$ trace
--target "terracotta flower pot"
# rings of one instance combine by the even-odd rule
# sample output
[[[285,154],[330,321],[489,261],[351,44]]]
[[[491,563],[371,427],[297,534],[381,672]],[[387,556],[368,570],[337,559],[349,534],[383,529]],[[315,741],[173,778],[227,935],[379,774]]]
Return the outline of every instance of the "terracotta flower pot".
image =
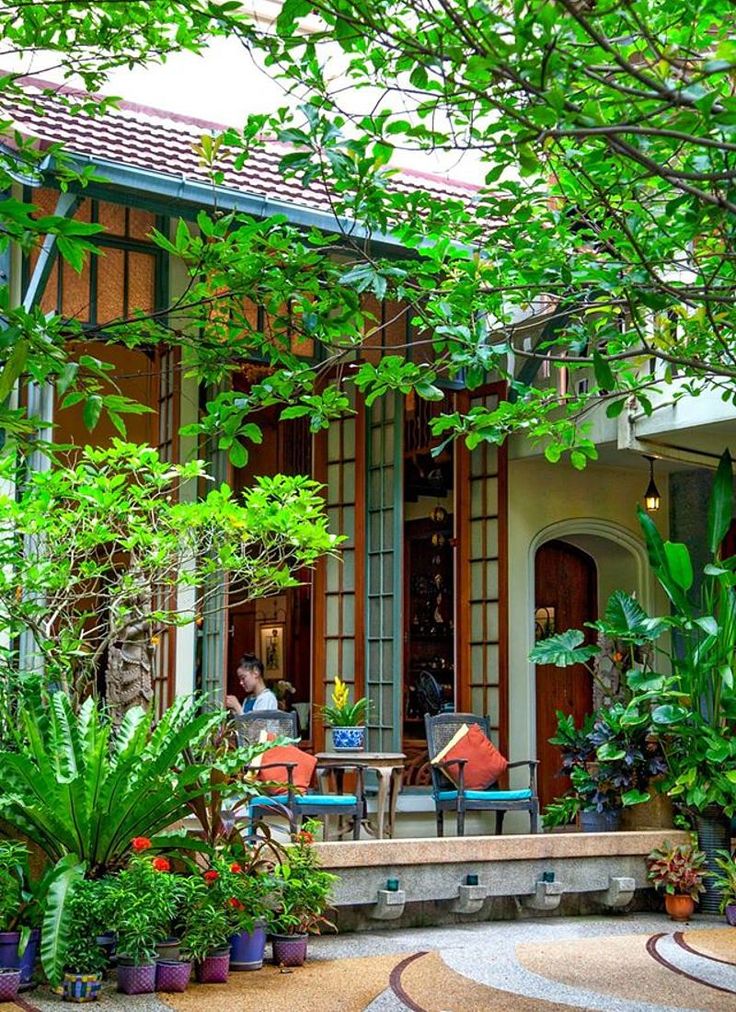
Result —
[[[21,981],[21,972],[20,968],[2,968],[0,971],[0,1001],[5,1002],[13,1002],[17,996]]]
[[[306,960],[308,939],[308,934],[296,934],[292,935],[272,935],[273,960],[276,965],[285,966],[302,966]]]
[[[202,962],[197,964],[196,969],[196,977],[199,982],[205,984],[209,983],[214,984],[227,982],[229,973],[230,951],[228,950],[223,953],[216,953],[206,957]]]
[[[118,990],[128,995],[153,993],[155,989],[156,975],[156,963],[138,966],[120,962],[117,969]]]
[[[156,980],[155,991],[160,992],[180,993],[185,991],[190,981],[192,966],[191,961],[173,960],[158,960],[156,964]]]
[[[62,992],[64,1001],[79,1003],[88,1003],[98,999],[102,985],[102,974],[83,974],[65,973]]]
[[[673,921],[684,922],[690,920],[695,908],[695,902],[690,896],[677,894],[665,894],[665,907],[668,914]]]

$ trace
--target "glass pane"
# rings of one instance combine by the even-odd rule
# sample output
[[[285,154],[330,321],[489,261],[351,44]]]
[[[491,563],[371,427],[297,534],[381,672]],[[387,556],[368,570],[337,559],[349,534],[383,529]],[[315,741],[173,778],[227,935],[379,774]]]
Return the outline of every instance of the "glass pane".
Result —
[[[355,552],[352,550],[346,550],[343,548],[342,556],[343,584],[343,589],[347,591],[353,591],[355,588]]]
[[[342,501],[342,489],[340,484],[342,473],[342,465],[338,463],[333,464],[328,464],[327,471],[327,490],[329,502],[338,502]]]
[[[341,424],[337,422],[332,422],[328,428],[327,439],[327,455],[328,461],[335,461],[340,459],[340,446]]]
[[[125,309],[124,304],[124,281],[125,253],[121,250],[110,248],[103,248],[97,259],[97,320],[101,325],[123,317]]]
[[[326,618],[325,627],[327,637],[340,635],[340,598],[335,595],[328,595],[326,602]]]
[[[328,592],[339,592],[341,585],[342,572],[340,562],[337,558],[329,557],[327,561],[326,572],[326,587]]]
[[[354,463],[345,463],[343,467],[343,499],[347,502],[355,502],[355,467]]]
[[[137,252],[128,252],[128,314],[132,315],[136,309],[149,314],[155,307],[155,259],[153,255]]]
[[[67,264],[60,263],[62,275],[62,305],[61,309],[62,315],[68,318],[73,318],[82,322],[88,322],[90,318],[90,273],[89,260],[88,258],[80,275]]]
[[[488,683],[497,685],[500,679],[499,664],[499,649],[497,645],[488,645],[485,647],[486,655],[486,665],[487,679]]]
[[[498,555],[498,524],[497,520],[487,520],[485,528],[485,553],[487,557],[494,557]]]
[[[155,216],[152,212],[132,207],[129,210],[129,234],[131,238],[145,240],[155,226]]]
[[[343,640],[342,647],[342,657],[341,666],[342,670],[341,674],[350,681],[354,681],[355,674],[354,643],[352,639]]]
[[[342,618],[343,626],[343,635],[351,637],[355,636],[355,624],[354,620],[355,604],[354,595],[348,594],[343,596],[342,601],[342,608],[343,614]]]
[[[44,313],[53,313],[57,312],[58,292],[58,260],[53,265],[43,294],[40,301],[40,306]]]
[[[335,673],[339,673],[340,668],[339,655],[339,641],[335,640],[325,640],[325,663],[326,673],[332,677]]]
[[[125,236],[126,232],[126,218],[125,213],[126,209],[123,205],[115,204],[105,201],[98,201],[98,220],[100,224],[104,226],[106,231],[117,236]]]

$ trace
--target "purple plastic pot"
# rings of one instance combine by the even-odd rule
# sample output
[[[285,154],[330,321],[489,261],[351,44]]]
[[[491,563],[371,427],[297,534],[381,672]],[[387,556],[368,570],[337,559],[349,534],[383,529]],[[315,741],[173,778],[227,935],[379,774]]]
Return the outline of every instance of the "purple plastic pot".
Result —
[[[0,1001],[5,1002],[10,1002],[14,1001],[18,993],[21,981],[21,972],[19,968],[14,969],[10,968],[2,968],[0,971]]]
[[[230,951],[223,953],[214,954],[206,957],[202,962],[197,964],[196,969],[196,977],[199,982],[204,984],[211,983],[226,983],[228,979],[230,958]]]
[[[32,929],[30,938],[22,957],[18,957],[18,947],[20,939],[20,932],[0,932],[0,968],[21,968],[21,986],[31,982],[33,971],[35,965],[39,943],[40,933],[38,929]]]
[[[232,936],[230,952],[230,971],[248,971],[260,969],[263,964],[266,942],[266,929],[264,924],[256,924],[252,932],[245,932]]]
[[[137,966],[123,963],[119,963],[117,969],[117,976],[118,990],[129,995],[135,994],[154,993],[156,980],[156,964],[152,963],[148,965]]]
[[[306,959],[308,938],[308,934],[296,934],[292,935],[272,935],[273,960],[276,965],[287,966],[302,966]]]
[[[725,910],[725,914],[727,923],[731,926],[736,926],[736,903],[726,905]]]
[[[180,993],[185,991],[190,981],[192,965],[190,961],[174,960],[159,960],[156,964],[155,990],[165,992]]]

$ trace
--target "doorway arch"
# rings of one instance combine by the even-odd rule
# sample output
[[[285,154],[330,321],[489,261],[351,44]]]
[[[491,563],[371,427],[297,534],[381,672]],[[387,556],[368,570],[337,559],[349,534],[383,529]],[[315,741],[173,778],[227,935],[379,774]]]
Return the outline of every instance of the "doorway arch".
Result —
[[[529,555],[528,652],[532,649],[535,639],[535,605],[547,603],[538,601],[536,571],[538,553],[546,545],[555,544],[560,555],[560,567],[564,566],[565,550],[569,552],[571,574],[575,573],[574,579],[585,579],[583,561],[589,558],[595,581],[595,591],[588,596],[597,598],[590,614],[581,615],[582,621],[589,621],[600,616],[612,591],[620,588],[635,594],[647,611],[651,608],[654,596],[654,583],[649,570],[645,545],[631,532],[615,524],[593,518],[581,518],[556,522],[541,529],[531,541]],[[560,679],[560,698],[555,706],[554,687],[548,680],[540,702],[536,666],[530,663],[528,672],[529,682],[528,698],[532,707],[531,741],[537,758],[546,762],[548,766],[555,762],[554,753],[544,743],[540,744],[540,732],[546,737],[551,717],[546,711],[543,719],[539,708],[543,705],[567,711],[572,685],[576,685],[574,669],[566,669],[570,677]],[[540,770],[540,785],[546,784],[540,792],[542,803],[550,799],[541,795],[551,792],[549,770]],[[590,706],[590,693],[586,699],[579,699],[569,707],[569,712],[575,712],[585,705]],[[581,619],[576,617],[571,624],[555,624],[555,632],[575,626]],[[582,669],[577,672],[578,687],[585,696],[583,684],[585,673]],[[556,796],[564,791],[564,784],[558,780],[554,792]],[[551,669],[539,675],[549,679]]]

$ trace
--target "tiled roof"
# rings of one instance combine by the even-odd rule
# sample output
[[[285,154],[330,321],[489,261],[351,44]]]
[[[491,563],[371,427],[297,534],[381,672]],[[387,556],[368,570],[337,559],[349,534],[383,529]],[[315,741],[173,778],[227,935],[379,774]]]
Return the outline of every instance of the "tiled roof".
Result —
[[[66,151],[137,169],[149,170],[171,176],[179,180],[207,183],[211,181],[210,170],[202,164],[196,149],[203,134],[218,134],[228,128],[224,125],[192,118],[123,101],[117,107],[95,116],[70,108],[69,99],[76,97],[88,100],[90,96],[73,88],[57,86],[36,78],[25,78],[22,83],[27,94],[35,98],[33,105],[27,105],[5,92],[0,99],[0,116],[13,120],[14,129],[43,142],[62,143]],[[324,212],[331,210],[328,194],[321,185],[314,184],[305,189],[297,179],[284,179],[278,169],[279,161],[288,147],[274,140],[254,149],[243,169],[236,169],[226,151],[215,166],[223,172],[222,187]],[[402,191],[425,190],[438,197],[459,199],[467,204],[479,189],[469,183],[449,181],[441,176],[403,169],[392,184]],[[58,92],[66,97],[66,102],[57,97]],[[52,87],[57,94],[44,93]]]

